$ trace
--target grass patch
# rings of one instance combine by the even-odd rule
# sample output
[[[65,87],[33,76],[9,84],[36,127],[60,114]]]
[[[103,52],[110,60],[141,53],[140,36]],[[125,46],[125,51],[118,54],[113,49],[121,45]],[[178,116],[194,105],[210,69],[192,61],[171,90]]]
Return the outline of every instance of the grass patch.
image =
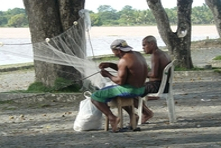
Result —
[[[217,55],[214,59],[213,57],[213,60],[221,60],[221,55],[220,55],[218,57]]]
[[[221,69],[214,69],[214,72],[221,74]]]
[[[53,93],[66,92],[79,92],[80,88],[81,87],[77,84],[74,84],[73,81],[68,80],[63,78],[57,78],[55,81],[54,86],[52,87],[45,86],[42,82],[35,82],[30,85],[26,91],[23,91],[27,93],[31,93],[35,92],[33,93],[49,92]]]
[[[31,84],[30,85],[27,90],[27,92],[47,92],[51,91],[51,89],[47,87],[41,82],[35,82]]]
[[[175,66],[174,71],[195,71],[206,70],[203,68],[197,67],[191,68],[193,69],[188,69],[183,67],[179,67]]]
[[[57,78],[55,81],[55,82],[54,86],[52,90],[56,91],[57,92],[79,92],[80,88],[81,87],[77,84],[73,83],[74,82],[63,78]]]
[[[0,102],[1,106],[3,104],[11,104],[16,103],[12,100],[8,100],[2,101],[0,99]]]

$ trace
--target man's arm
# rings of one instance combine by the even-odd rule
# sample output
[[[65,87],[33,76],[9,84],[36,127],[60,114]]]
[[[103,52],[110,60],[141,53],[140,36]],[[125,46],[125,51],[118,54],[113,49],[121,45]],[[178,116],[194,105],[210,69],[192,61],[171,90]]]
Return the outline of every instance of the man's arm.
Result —
[[[115,83],[119,85],[122,85],[126,83],[127,73],[127,66],[125,60],[121,59],[118,64],[117,67],[118,71],[116,76],[113,75],[107,71],[103,69],[101,71],[102,76],[107,77],[109,77],[111,80],[112,81]]]
[[[117,64],[108,62],[104,62],[100,64],[99,67],[101,69],[107,68],[111,68],[117,71],[118,69],[118,68]]]

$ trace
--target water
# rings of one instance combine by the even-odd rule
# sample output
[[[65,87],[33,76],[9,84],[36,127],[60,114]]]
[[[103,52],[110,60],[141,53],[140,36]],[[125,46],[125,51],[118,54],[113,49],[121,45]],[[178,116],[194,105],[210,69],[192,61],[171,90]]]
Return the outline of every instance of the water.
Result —
[[[33,62],[33,58],[32,45],[30,44],[28,45],[4,45],[0,47],[0,65],[4,65],[13,64],[22,63]],[[14,44],[31,43],[30,38],[24,38],[26,39],[20,38],[22,39],[13,38],[9,39],[8,38],[4,39],[0,39],[0,43],[1,42],[4,44]]]
[[[0,38],[0,42],[4,44],[3,46],[0,46],[0,65],[16,64],[21,63],[33,62],[33,57],[32,46],[31,44],[27,45],[6,45],[6,44],[15,44],[32,43],[31,42],[30,38],[1,38],[1,35]],[[94,36],[90,37],[91,39],[92,49],[91,47],[88,40],[87,45],[87,55],[92,57],[94,52],[94,56],[101,55],[112,54],[112,52],[110,49],[110,45],[112,41],[118,38],[120,38],[125,39],[128,43],[129,45],[133,47],[135,51],[142,51],[142,46],[141,42],[145,35],[133,34],[133,32],[129,35],[112,35],[108,34],[99,36]],[[212,34],[206,33],[201,33],[192,35],[192,41],[202,40],[207,38],[208,36],[210,39],[219,38],[217,32],[216,32]],[[158,46],[165,46],[164,42],[162,40],[158,34],[153,35],[157,38],[158,42]]]

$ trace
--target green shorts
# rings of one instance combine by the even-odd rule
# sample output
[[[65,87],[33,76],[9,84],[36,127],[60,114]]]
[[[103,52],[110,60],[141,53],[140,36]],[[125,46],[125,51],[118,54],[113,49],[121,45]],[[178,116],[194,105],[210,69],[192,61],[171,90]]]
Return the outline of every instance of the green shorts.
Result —
[[[106,103],[117,97],[132,98],[144,95],[145,87],[136,88],[132,86],[128,85],[122,85],[124,86],[117,85],[113,85],[111,86],[105,87],[93,93],[91,97],[92,99],[97,101],[100,102]]]

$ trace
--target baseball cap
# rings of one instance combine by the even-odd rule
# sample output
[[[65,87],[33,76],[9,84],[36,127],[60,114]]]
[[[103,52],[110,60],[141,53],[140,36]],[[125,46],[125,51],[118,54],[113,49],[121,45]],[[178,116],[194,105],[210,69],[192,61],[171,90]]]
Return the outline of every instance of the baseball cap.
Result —
[[[118,49],[125,52],[131,51],[133,48],[129,46],[125,40],[121,39],[117,39],[115,40],[114,40],[110,46],[111,49]]]

